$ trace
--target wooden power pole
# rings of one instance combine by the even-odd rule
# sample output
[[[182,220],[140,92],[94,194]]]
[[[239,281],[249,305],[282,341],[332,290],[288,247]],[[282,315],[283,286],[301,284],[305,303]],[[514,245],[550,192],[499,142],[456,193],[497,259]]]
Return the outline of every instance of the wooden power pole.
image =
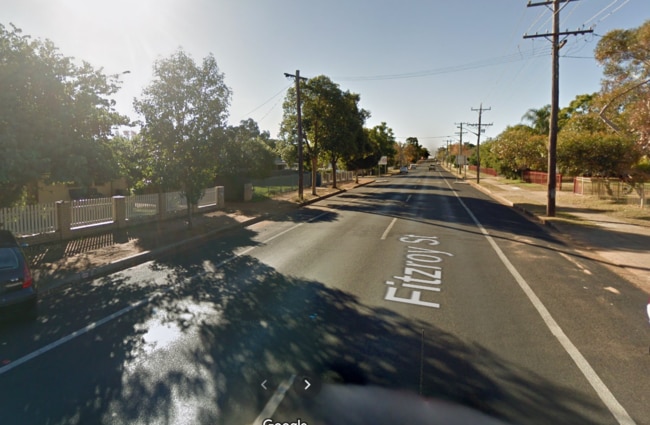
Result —
[[[492,126],[492,123],[488,124],[482,124],[482,112],[491,110],[491,108],[483,108],[481,102],[479,109],[471,108],[472,111],[478,111],[479,113],[478,123],[474,124],[467,123],[468,125],[477,127],[477,133],[473,133],[477,135],[477,146],[476,150],[477,154],[477,172],[476,181],[478,185],[480,182],[480,135],[484,131],[482,127],[487,126]]]
[[[524,39],[529,38],[543,37],[549,39],[549,36],[552,44],[552,64],[551,111],[549,130],[548,159],[548,167],[547,204],[546,215],[554,218],[556,209],[556,173],[557,163],[556,158],[557,144],[559,100],[559,51],[566,39],[559,41],[560,36],[575,35],[594,32],[592,29],[560,32],[560,12],[562,3],[568,3],[576,0],[552,0],[533,3],[529,2],[527,7],[542,6],[552,6],[553,17],[552,21],[553,29],[552,33],[529,35],[523,35]]]
[[[297,69],[295,75],[284,73],[285,77],[294,78],[295,82],[297,102],[297,111],[298,151],[298,195],[301,202],[303,199],[304,184],[303,171],[303,154],[302,137],[303,133],[302,130],[301,109],[300,88],[300,80],[308,80],[304,77],[300,77],[300,71]]]

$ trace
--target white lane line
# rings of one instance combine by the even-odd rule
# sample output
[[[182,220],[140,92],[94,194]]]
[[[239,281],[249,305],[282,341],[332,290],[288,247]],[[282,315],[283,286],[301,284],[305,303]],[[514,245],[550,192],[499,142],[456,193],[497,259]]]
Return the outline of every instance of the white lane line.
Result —
[[[560,252],[559,254],[567,260],[573,264],[584,273],[590,275],[592,275],[591,271],[589,270],[583,265],[581,263],[570,256],[564,253]]]
[[[135,309],[150,302],[155,298],[164,294],[179,286],[177,284],[158,291],[129,305],[105,317],[71,333],[36,350],[24,356],[19,358],[4,366],[0,367],[0,376],[19,366],[66,343],[95,329],[130,312]],[[216,268],[221,267],[241,256],[245,255],[256,248],[258,246],[253,246],[222,261],[215,265]],[[301,226],[304,223],[299,223],[284,231],[262,242],[263,245]],[[315,220],[329,213],[330,212],[324,212],[306,221],[307,223]],[[209,271],[205,271],[196,274],[190,279],[202,276]]]
[[[85,334],[92,330],[109,322],[149,302],[154,298],[170,290],[172,288],[168,288],[167,290],[157,292],[146,298],[140,300],[114,313],[88,325],[74,332],[20,358],[0,368],[0,375],[1,375],[49,351],[80,336]]]
[[[291,375],[291,377],[282,382],[278,387],[263,409],[259,414],[257,418],[250,425],[257,425],[262,424],[265,419],[271,418],[284,398],[287,392],[291,387],[295,379],[295,375]]]
[[[397,220],[397,218],[393,218],[393,219],[383,233],[380,239],[381,240],[385,240],[388,234]]]
[[[521,275],[475,216],[455,191],[454,194],[460,203],[470,216],[476,225],[487,240],[499,258],[517,282],[523,291],[529,299],[548,328],[569,355],[618,423],[622,425],[635,425],[635,422],[624,408],[618,401],[577,348],[563,331],[559,325],[553,318],[550,313],[526,281]],[[451,188],[447,180],[445,180],[450,188]]]

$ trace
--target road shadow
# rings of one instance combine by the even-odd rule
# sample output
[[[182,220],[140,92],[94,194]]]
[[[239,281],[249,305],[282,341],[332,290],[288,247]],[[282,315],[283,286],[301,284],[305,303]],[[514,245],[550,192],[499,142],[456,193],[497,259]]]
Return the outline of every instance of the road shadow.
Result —
[[[392,310],[363,304],[357,297],[317,281],[284,274],[248,255],[234,257],[225,247],[209,244],[189,255],[164,259],[147,267],[167,277],[161,282],[143,282],[139,272],[102,278],[97,284],[96,306],[85,291],[83,298],[89,307],[79,308],[81,299],[63,301],[70,309],[77,305],[78,313],[66,312],[66,320],[77,323],[99,308],[106,310],[120,299],[148,299],[122,318],[107,323],[80,340],[73,356],[69,350],[56,350],[48,354],[48,363],[57,367],[38,368],[38,392],[26,384],[14,385],[0,408],[7,423],[178,423],[182,417],[186,422],[216,424],[249,423],[261,411],[271,394],[259,386],[265,378],[273,388],[293,373],[328,378],[330,370],[340,370],[341,365],[353,365],[359,373],[353,382],[413,392],[422,391],[422,395],[459,403],[514,423],[545,424],[557,421],[576,424],[597,423],[608,415],[602,406],[593,404],[587,396],[550,382],[535,372],[519,367],[474,342],[463,340],[429,323],[407,319]],[[8,377],[24,383],[25,375],[15,374]],[[153,286],[160,285],[157,295],[151,295]]]
[[[307,220],[314,222],[336,221],[338,215],[334,212],[326,212],[308,207],[298,208],[296,204],[290,202],[269,200],[261,202],[236,204],[230,202],[225,209],[205,214],[194,214],[192,228],[188,227],[186,216],[180,214],[175,218],[158,222],[149,222],[86,236],[71,240],[45,243],[26,247],[25,252],[31,267],[38,277],[38,282],[42,285],[76,275],[83,277],[86,272],[90,273],[93,268],[143,252],[156,250],[186,239],[197,238],[226,229],[240,228],[243,221],[261,219],[279,222],[303,222]]]

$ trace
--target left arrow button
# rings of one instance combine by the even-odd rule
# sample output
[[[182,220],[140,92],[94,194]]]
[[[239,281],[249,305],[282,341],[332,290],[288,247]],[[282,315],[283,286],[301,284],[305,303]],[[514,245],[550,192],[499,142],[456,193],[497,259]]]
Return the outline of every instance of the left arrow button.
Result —
[[[265,380],[261,383],[261,387],[265,390],[269,389],[266,386],[267,380]]]

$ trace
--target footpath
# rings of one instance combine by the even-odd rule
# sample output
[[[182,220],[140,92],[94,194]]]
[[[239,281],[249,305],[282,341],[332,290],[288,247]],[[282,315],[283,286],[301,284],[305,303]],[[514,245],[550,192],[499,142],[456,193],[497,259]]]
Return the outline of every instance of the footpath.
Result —
[[[594,196],[574,194],[570,183],[563,183],[561,190],[556,191],[556,217],[546,217],[547,193],[546,185],[532,184],[481,174],[480,183],[476,184],[476,173],[469,170],[460,177],[457,170],[449,168],[449,172],[484,192],[500,203],[510,206],[544,225],[548,226],[559,236],[569,241],[580,254],[598,261],[646,292],[650,295],[650,208],[643,209],[636,205],[622,205],[609,200],[599,200]]]
[[[280,220],[297,208],[374,181],[370,178],[360,178],[359,183],[351,182],[339,184],[339,189],[319,188],[317,196],[312,196],[308,187],[304,190],[304,203],[299,203],[295,191],[265,199],[239,203],[228,202],[225,209],[195,216],[192,229],[188,229],[185,219],[177,219],[135,227],[76,240],[39,245],[26,248],[41,294],[78,284],[88,279],[105,275],[166,255],[190,248],[230,230],[247,226],[266,219]],[[565,187],[556,194],[556,217],[546,217],[546,186],[518,182],[481,174],[480,184],[476,184],[476,174],[469,171],[461,177],[455,169],[449,172],[473,185],[499,202],[517,209],[530,218],[550,227],[552,231],[571,243],[581,254],[599,261],[650,295],[650,208],[642,209],[637,206],[618,206],[586,196],[573,194],[570,187]]]
[[[129,227],[123,230],[111,231],[79,239],[28,246],[25,251],[41,294],[77,285],[89,279],[107,275],[160,257],[189,249],[230,230],[248,226],[260,221],[268,219],[280,220],[298,208],[362,185],[371,183],[375,179],[359,178],[359,182],[346,182],[338,184],[338,190],[330,187],[317,188],[317,195],[311,195],[311,188],[304,187],[303,202],[299,202],[297,191],[283,193],[269,198],[257,198],[248,202],[227,202],[224,209],[203,214],[194,214],[190,230],[184,216],[175,219]]]

